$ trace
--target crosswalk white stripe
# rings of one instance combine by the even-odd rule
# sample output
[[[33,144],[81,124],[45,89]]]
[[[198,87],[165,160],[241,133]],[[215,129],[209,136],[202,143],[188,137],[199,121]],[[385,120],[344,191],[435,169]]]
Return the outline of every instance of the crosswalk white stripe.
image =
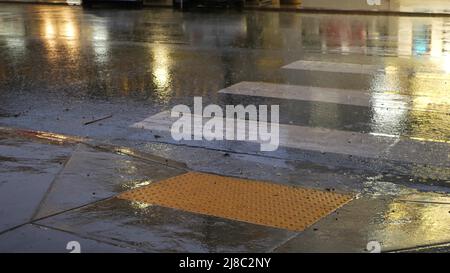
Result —
[[[279,84],[260,82],[246,82],[244,81],[220,90],[219,93],[225,94],[250,96],[271,98],[292,100],[307,101],[331,103],[358,106],[386,109],[399,110],[409,110],[431,112],[443,113],[447,114],[450,109],[450,105],[443,103],[436,103],[428,105],[425,107],[414,106],[413,101],[422,98],[426,100],[427,96],[408,96],[399,94],[395,94],[383,92],[377,92],[369,93],[364,91],[330,88],[296,85]]]
[[[241,82],[219,91],[219,93],[240,95],[264,97],[309,101],[323,102],[370,107],[371,95],[363,91],[337,89],[333,88],[326,88],[307,86],[280,84],[278,84],[259,82]]]
[[[343,131],[314,127],[309,127],[283,124],[279,124],[279,142],[280,146],[325,152],[329,152],[375,158],[379,157],[387,148],[394,143],[397,137],[374,136],[376,135],[364,134],[355,132]],[[170,117],[170,111],[164,111],[154,115],[132,125],[132,127],[151,130],[170,131],[171,125],[178,119]],[[209,120],[209,118],[204,118],[203,122]],[[187,114],[187,116],[193,117],[193,114]],[[224,124],[228,120],[224,117]],[[258,141],[251,142],[262,143]],[[249,129],[246,126],[245,130]]]
[[[373,74],[377,72],[384,72],[383,66],[379,65],[360,64],[346,63],[340,63],[317,61],[312,61],[300,60],[284,66],[282,67],[286,69],[305,70],[315,71],[332,72],[344,73],[367,74]]]
[[[295,125],[279,124],[279,146],[283,147],[322,152],[358,156],[365,158],[379,158],[391,160],[397,160],[403,162],[425,164],[440,164],[448,165],[448,156],[450,153],[450,145],[447,143],[431,142],[421,139],[405,138],[395,135],[389,135],[371,134],[314,127],[299,126]],[[143,129],[170,132],[172,124],[178,118],[172,118],[169,111],[164,111],[133,124],[131,127]],[[203,120],[204,124],[210,118],[204,118]],[[417,156],[418,151],[421,151],[421,156]],[[250,142],[261,143],[260,141],[252,141]],[[224,119],[224,124],[226,123],[226,119]],[[245,129],[247,131],[248,123]]]

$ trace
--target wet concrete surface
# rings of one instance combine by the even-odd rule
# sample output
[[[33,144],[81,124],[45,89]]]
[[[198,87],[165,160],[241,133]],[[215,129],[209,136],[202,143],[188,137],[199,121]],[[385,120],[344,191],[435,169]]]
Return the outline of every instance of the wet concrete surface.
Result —
[[[0,4],[0,125],[79,136],[185,163],[186,167],[169,167],[128,155],[96,148],[92,143],[55,145],[9,135],[0,140],[1,195],[5,197],[5,217],[0,236],[1,248],[22,251],[56,249],[44,245],[10,244],[19,238],[32,238],[36,225],[43,225],[64,238],[68,234],[107,244],[106,248],[125,247],[141,251],[258,251],[364,251],[368,240],[379,240],[386,251],[406,249],[438,250],[448,242],[449,215],[445,199],[448,195],[450,157],[449,42],[450,18],[312,14],[273,12],[195,11],[183,13],[164,9],[127,10],[102,8],[84,10],[78,7]],[[341,209],[343,218],[330,215],[300,234],[153,206],[144,206],[113,198],[120,191],[181,173],[186,169],[313,188],[355,193],[359,198]],[[280,104],[280,123],[303,134],[281,136],[294,145],[280,147],[276,152],[260,152],[256,143],[229,141],[175,142],[167,130],[132,126],[181,103],[192,106],[193,96],[202,96],[205,104]],[[313,87],[319,93],[330,87],[347,100],[299,97],[294,91],[292,99],[282,98],[280,85]],[[273,84],[267,96],[218,92],[245,81],[250,89],[262,82]],[[354,64],[380,66],[383,70],[372,73],[351,72]],[[299,68],[296,61],[320,62],[319,69],[312,65]],[[397,201],[412,195],[420,195],[420,202]],[[331,132],[323,137],[313,137],[313,130]],[[20,196],[28,196],[23,204],[14,201]],[[331,140],[344,145],[332,145],[325,137],[334,136]],[[104,249],[92,242],[92,251]],[[345,66],[347,71],[332,71]],[[34,181],[19,188],[24,181]],[[367,139],[378,139],[374,142],[363,142]],[[20,212],[13,216],[7,212]],[[106,117],[101,121],[85,124]]]
[[[110,242],[148,252],[267,252],[291,238],[295,233],[285,230],[272,228],[198,214],[194,214],[167,208],[117,199],[113,199],[37,222],[45,226],[53,227],[103,241]]]
[[[308,230],[276,249],[277,252],[367,252],[367,243],[373,241],[380,242],[382,252],[399,251],[405,249],[413,249],[437,244],[448,241],[449,224],[449,203],[420,203],[399,201],[395,198],[383,196],[378,198],[361,198],[338,210],[328,217],[314,225]]]
[[[111,198],[119,193],[185,172],[184,170],[172,168],[162,164],[111,151],[107,152],[104,147],[93,148],[84,144],[50,142],[45,139],[34,136],[28,137],[13,134],[9,131],[2,131],[0,143],[0,148],[2,153],[0,169],[2,174],[0,188],[1,199],[0,204],[1,209],[0,252],[70,252],[65,247],[69,241],[78,241],[87,252],[136,252],[132,249],[116,247],[114,243],[108,244],[85,238],[74,233],[69,233],[32,224],[38,220],[45,218]]]
[[[114,253],[118,252],[125,253],[134,253],[139,251],[129,248],[119,247],[114,245],[108,244],[93,240],[84,238],[73,234],[32,224],[26,225],[0,235],[0,253],[34,253],[38,252],[43,253],[66,253],[72,251],[72,248],[67,249],[67,244],[72,241],[76,241],[80,243],[80,250],[82,252],[99,253]]]
[[[102,152],[85,146],[81,143],[72,154],[65,166],[64,170],[60,172],[53,182],[52,188],[47,193],[39,208],[35,218],[41,218],[47,216],[114,196],[120,192],[151,183],[175,175],[183,173],[185,171],[166,167],[159,164],[151,164],[126,156]]]
[[[37,144],[20,139],[12,139],[4,136],[0,136],[0,147],[1,151],[0,162],[0,171],[1,175],[0,190],[0,232],[4,231],[27,222],[32,219],[42,198],[51,186],[55,176],[63,169],[65,163],[70,156],[73,147],[59,146],[52,146],[48,144]]]

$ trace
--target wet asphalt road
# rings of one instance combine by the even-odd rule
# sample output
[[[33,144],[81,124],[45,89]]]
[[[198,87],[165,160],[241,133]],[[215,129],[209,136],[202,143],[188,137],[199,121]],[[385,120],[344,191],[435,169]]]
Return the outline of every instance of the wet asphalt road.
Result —
[[[1,4],[0,13],[0,125],[91,137],[134,147],[174,158],[183,157],[174,147],[203,147],[212,152],[233,152],[238,155],[260,155],[260,163],[271,158],[315,165],[311,169],[320,174],[322,165],[337,172],[355,172],[370,177],[379,175],[393,182],[445,186],[449,184],[450,98],[449,92],[450,70],[450,18],[303,14],[295,13],[246,11],[246,12],[199,10],[183,13],[166,9],[128,9],[96,8],[83,11],[81,7]],[[132,128],[134,124],[180,103],[191,105],[193,96],[202,96],[204,103],[231,104],[280,104],[280,123],[305,132],[306,138],[316,138],[310,128],[330,129],[346,146],[341,149],[317,148],[309,143],[291,143],[272,153],[260,153],[255,145],[250,143],[197,142],[175,143],[168,133]],[[366,96],[368,104],[331,102],[326,99],[287,99],[277,95],[270,97],[217,93],[221,90],[243,81],[276,84],[272,93],[277,94],[277,84],[317,87],[320,93],[323,88],[335,88],[346,98],[349,92]],[[368,74],[320,69],[286,69],[281,67],[300,60],[375,65],[382,67],[385,72]],[[347,135],[361,137],[361,145],[369,135],[388,136],[376,142],[386,142],[385,146],[354,146]],[[109,119],[88,125],[84,122],[111,115]],[[288,131],[285,138],[290,139],[294,131]]]

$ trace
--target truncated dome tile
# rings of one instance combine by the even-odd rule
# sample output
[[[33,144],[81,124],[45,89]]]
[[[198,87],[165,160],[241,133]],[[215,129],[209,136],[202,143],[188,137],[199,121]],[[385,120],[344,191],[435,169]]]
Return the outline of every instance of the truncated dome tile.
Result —
[[[301,231],[348,202],[352,199],[351,195],[320,191],[293,186],[289,186],[251,180],[234,178],[195,172],[191,172],[122,193],[118,197],[123,199],[157,205],[197,213],[273,227],[297,231]]]

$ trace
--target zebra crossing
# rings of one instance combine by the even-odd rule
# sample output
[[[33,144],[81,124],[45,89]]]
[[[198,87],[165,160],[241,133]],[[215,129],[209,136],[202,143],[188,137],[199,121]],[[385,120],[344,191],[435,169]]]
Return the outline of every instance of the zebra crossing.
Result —
[[[436,141],[428,139],[414,139],[395,134],[370,132],[366,133],[357,131],[287,124],[280,121],[279,128],[279,145],[283,147],[325,153],[329,153],[379,159],[397,160],[410,163],[430,163],[430,157],[432,162],[443,162],[448,166],[449,156],[449,146],[447,141]],[[231,96],[240,96],[291,101],[313,102],[363,107],[368,111],[374,107],[386,107],[386,105],[395,105],[398,111],[411,110],[410,103],[398,103],[407,102],[410,98],[404,95],[384,93],[382,100],[373,101],[373,95],[363,90],[354,90],[273,83],[243,81],[218,91],[219,93]],[[373,74],[383,72],[383,67],[376,65],[355,64],[347,63],[334,63],[307,61],[296,61],[281,68],[288,69],[348,73]],[[164,131],[168,132],[175,119],[170,116],[170,111],[164,111],[131,125],[132,127],[144,129]],[[427,153],[427,144],[434,147],[429,153],[418,157],[417,152]]]
[[[265,97],[284,99],[310,101],[325,102],[370,107],[370,94],[354,90],[344,90],[340,89],[293,85],[281,84],[276,84],[261,82],[241,82],[219,91],[219,93],[228,94],[236,94],[248,96]]]
[[[392,137],[375,135],[346,131],[335,130],[324,128],[283,124],[279,124],[279,140],[280,146],[299,149],[342,154],[374,158],[380,157],[385,150],[396,142],[397,137],[393,136]],[[133,127],[163,131],[168,131],[171,126],[177,119],[170,116],[170,111],[163,111],[144,120],[134,124]],[[189,113],[185,116],[190,117],[195,115]],[[244,132],[248,127],[242,129]],[[257,140],[252,142],[260,143]],[[205,117],[204,123],[207,119]]]
[[[312,71],[331,72],[347,73],[362,74],[372,74],[378,72],[385,72],[383,66],[377,65],[346,63],[325,62],[321,61],[312,61],[300,60],[284,66],[282,67],[285,69],[308,70]]]

